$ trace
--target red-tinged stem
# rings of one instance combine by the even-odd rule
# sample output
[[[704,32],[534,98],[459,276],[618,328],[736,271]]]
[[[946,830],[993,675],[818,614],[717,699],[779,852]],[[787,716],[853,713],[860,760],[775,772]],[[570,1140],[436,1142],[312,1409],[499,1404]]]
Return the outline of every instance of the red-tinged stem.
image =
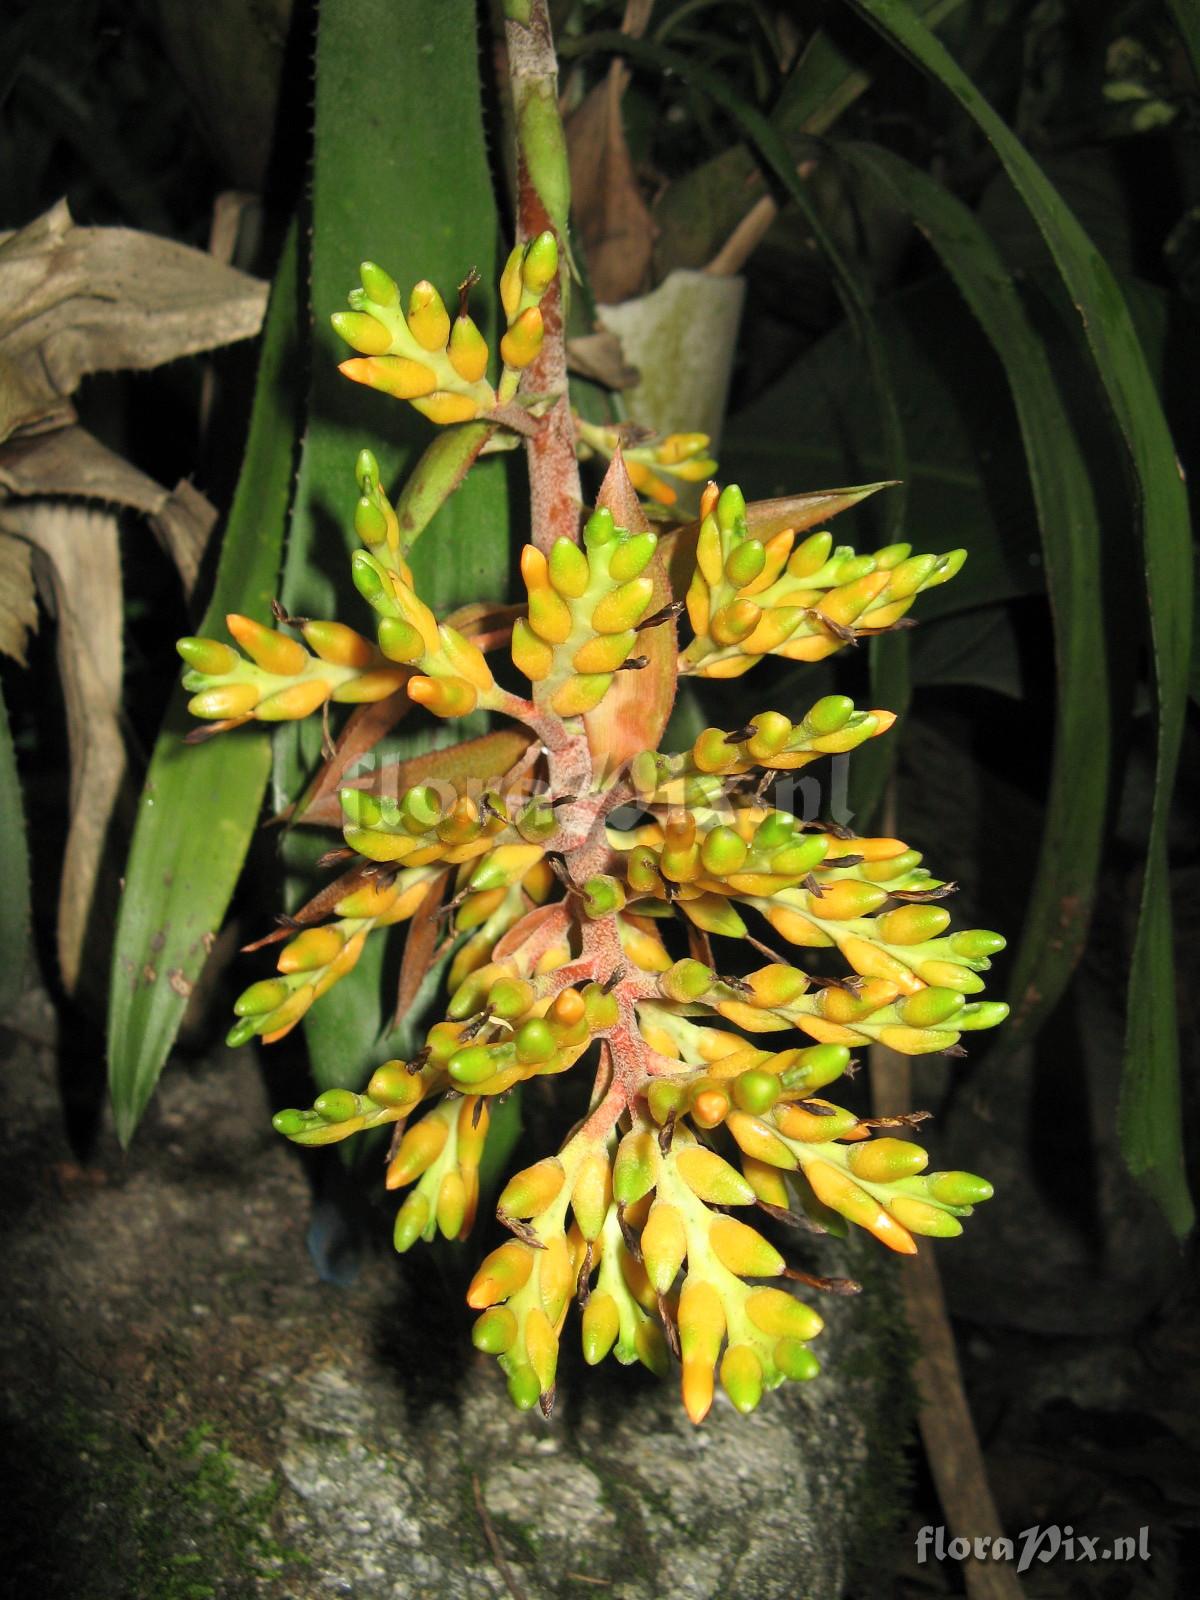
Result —
[[[523,392],[555,398],[526,445],[531,489],[532,542],[546,554],[559,537],[577,539],[583,499],[575,451],[575,431],[568,398],[563,287],[567,270],[565,144],[557,114],[557,66],[546,0],[531,0],[521,21],[510,14],[506,23],[506,42],[518,140],[517,200],[519,240],[527,241],[552,228],[559,242],[560,271],[539,302],[545,331],[540,353],[524,374]]]
[[[618,1077],[613,1062],[613,1076],[606,1093],[593,1110],[589,1114],[574,1136],[590,1143],[599,1143],[607,1136],[630,1104],[623,1086]]]

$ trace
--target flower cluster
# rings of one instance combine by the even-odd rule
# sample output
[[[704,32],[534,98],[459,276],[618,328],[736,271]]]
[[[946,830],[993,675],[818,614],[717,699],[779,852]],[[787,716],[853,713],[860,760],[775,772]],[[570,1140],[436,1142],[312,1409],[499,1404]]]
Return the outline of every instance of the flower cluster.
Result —
[[[699,1423],[719,1382],[742,1412],[783,1381],[812,1377],[821,1316],[777,1281],[806,1279],[748,1218],[797,1220],[818,1232],[850,1221],[901,1254],[923,1237],[951,1237],[991,1186],[966,1172],[929,1172],[919,1145],[825,1096],[875,1042],[907,1054],[961,1054],[961,1036],[999,1023],[1007,1007],[978,997],[999,935],[951,928],[945,884],[904,841],[805,822],[771,802],[777,776],[886,733],[893,715],[828,694],[802,712],[762,708],[736,729],[705,728],[683,752],[647,749],[666,719],[679,675],[738,677],[769,655],[814,661],[896,624],[922,590],[954,577],[965,553],[915,554],[904,544],[859,556],[815,528],[880,485],[747,506],[736,487],[704,489],[699,524],[660,536],[648,527],[617,447],[612,466],[577,539],[535,540],[521,552],[527,603],[503,635],[529,696],[500,687],[481,645],[435,616],[417,595],[373,457],[359,457],[354,584],[376,614],[376,644],[332,621],[265,628],[231,616],[230,632],[249,658],[214,640],[181,641],[196,715],[232,721],[307,715],[324,704],[405,695],[441,718],[483,709],[514,719],[528,738],[487,781],[470,785],[433,774],[390,795],[353,784],[340,792],[347,871],[319,900],[321,917],[282,945],[276,972],[241,995],[230,1042],[280,1039],[355,963],[372,933],[415,916],[444,918],[451,949],[448,1006],[411,1059],[381,1065],[363,1089],[335,1089],[275,1118],[279,1133],[313,1146],[392,1124],[387,1187],[406,1191],[395,1221],[396,1249],[471,1230],[493,1106],[520,1084],[586,1067],[594,1076],[586,1113],[560,1146],[504,1183],[495,1214],[510,1236],[482,1260],[468,1290],[477,1347],[498,1357],[518,1407],[552,1406],[560,1335],[573,1300],[580,1305],[584,1358],[681,1367],[684,1407]],[[538,303],[558,267],[551,233],[512,253],[501,290],[507,325],[498,385],[487,382],[487,350],[463,303],[453,325],[432,286],[419,283],[402,314],[395,282],[369,264],[337,328],[362,355],[342,369],[449,424],[489,416],[511,403],[542,334]],[[697,435],[665,451],[711,470]],[[685,608],[691,636],[681,648],[674,633]]]

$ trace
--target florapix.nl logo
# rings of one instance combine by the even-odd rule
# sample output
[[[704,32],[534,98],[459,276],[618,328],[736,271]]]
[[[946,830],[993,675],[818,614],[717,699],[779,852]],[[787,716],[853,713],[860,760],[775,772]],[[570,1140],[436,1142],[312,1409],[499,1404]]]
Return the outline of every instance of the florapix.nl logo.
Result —
[[[1015,1563],[1017,1573],[1025,1573],[1035,1560],[1045,1564],[1056,1560],[1071,1561],[1147,1562],[1150,1558],[1149,1526],[1142,1526],[1135,1533],[1106,1540],[1077,1533],[1071,1525],[1036,1525],[1021,1531],[1016,1537],[984,1535],[948,1537],[945,1526],[925,1525],[919,1529],[915,1541],[917,1562],[974,1559],[978,1561]]]

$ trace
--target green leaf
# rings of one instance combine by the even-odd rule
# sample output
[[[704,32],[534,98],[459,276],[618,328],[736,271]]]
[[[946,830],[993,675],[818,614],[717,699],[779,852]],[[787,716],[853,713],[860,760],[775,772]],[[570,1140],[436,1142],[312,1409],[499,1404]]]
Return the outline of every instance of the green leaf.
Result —
[[[837,293],[860,342],[879,408],[877,427],[882,437],[885,466],[881,475],[903,481],[906,471],[904,436],[883,343],[879,338],[870,304],[870,292],[857,269],[838,248],[813,203],[805,183],[797,174],[794,157],[770,120],[734,91],[722,76],[688,56],[659,45],[618,32],[600,31],[560,41],[559,50],[564,57],[606,51],[624,55],[664,71],[674,72],[708,96],[732,118],[800,212],[814,240],[827,261]],[[889,540],[898,538],[906,514],[903,488],[891,495],[883,513],[888,518]]]
[[[930,281],[889,296],[874,312],[892,369],[905,374],[901,408],[908,454],[908,536],[920,551],[966,547],[970,558],[954,581],[923,594],[913,609],[922,630],[944,615],[1039,591],[1044,586],[1037,530],[1018,431],[1004,389],[1003,370],[974,318],[943,281]],[[860,362],[851,330],[843,324],[811,347],[776,383],[729,419],[722,448],[723,477],[740,483],[749,501],[821,484],[877,481],[886,476],[873,403],[862,382]],[[863,521],[895,491],[887,489],[872,502],[839,518],[835,538],[868,550],[884,542],[885,528]],[[931,326],[940,330],[936,342],[928,337]]]
[[[372,259],[396,277],[404,303],[414,283],[427,277],[453,306],[454,288],[474,266],[483,278],[471,307],[485,334],[497,331],[498,223],[482,122],[474,0],[446,0],[434,7],[405,0],[324,0],[318,18],[311,295],[316,344],[306,433],[283,582],[283,602],[294,612],[374,627],[349,579],[356,453],[369,444],[393,493],[427,450],[448,460],[459,443],[482,439],[478,425],[439,434],[408,406],[352,384],[336,371],[347,353],[329,326],[330,313],[343,308],[361,260]],[[506,591],[510,560],[506,456],[477,463],[451,497],[433,513],[428,496],[409,493],[406,503],[423,530],[410,558],[421,597],[440,612],[465,601],[499,597]],[[355,1079],[394,1004],[384,993],[385,940],[370,939],[359,963],[304,1020],[314,1078],[322,1088]],[[276,810],[296,799],[320,759],[321,719],[312,718],[277,733],[273,779]],[[405,757],[445,741],[449,730],[420,716],[386,744],[390,757]],[[293,899],[311,892],[311,881],[300,878],[306,848],[292,835],[285,842]],[[484,729],[480,718],[454,726],[456,736]]]
[[[185,694],[176,695],[154,749],[141,796],[117,925],[111,981],[108,1042],[109,1083],[119,1140],[127,1144],[151,1095],[178,1030],[192,988],[224,916],[252,836],[269,773],[270,747],[267,732],[254,728],[219,736],[192,748],[183,739],[196,724],[185,711]],[[200,631],[208,635],[222,631],[224,615],[232,609],[267,621],[275,589],[294,465],[298,393],[296,318],[299,232],[293,225],[283,251],[269,307],[244,461],[223,539],[214,592]]]
[[[1167,0],[1167,8],[1174,19],[1184,46],[1188,53],[1194,76],[1200,85],[1200,0]]]
[[[1108,800],[1110,747],[1107,641],[1101,581],[1103,559],[1099,513],[1087,465],[1042,342],[992,241],[969,210],[928,175],[885,149],[849,145],[840,154],[906,209],[939,255],[1002,360],[1017,413],[1037,511],[1056,642],[1058,688],[1055,748],[1039,862],[1012,979],[1014,1017],[1001,1047],[1011,1049],[1031,1035],[1061,997],[1082,952],[1094,900]]]
[[[1177,1233],[1186,1234],[1195,1219],[1183,1161],[1167,833],[1171,794],[1182,734],[1192,630],[1193,579],[1187,499],[1171,436],[1128,310],[1111,271],[1030,155],[934,36],[897,0],[848,0],[852,6],[954,95],[988,138],[1039,225],[1079,314],[1102,382],[1128,450],[1134,478],[1136,519],[1141,533],[1157,703],[1158,732],[1155,787],[1140,910],[1128,989],[1126,1055],[1120,1112],[1121,1147],[1131,1171],[1155,1198]]]
[[[25,971],[29,955],[31,918],[28,850],[21,792],[13,744],[4,701],[0,695],[0,853],[6,865],[5,892],[0,898],[0,1008],[7,1012],[23,992]]]

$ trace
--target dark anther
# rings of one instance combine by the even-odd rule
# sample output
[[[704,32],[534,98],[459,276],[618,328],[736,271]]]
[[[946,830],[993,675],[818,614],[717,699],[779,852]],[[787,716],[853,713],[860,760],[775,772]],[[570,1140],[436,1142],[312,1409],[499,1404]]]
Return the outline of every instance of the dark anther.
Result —
[[[449,901],[442,905],[438,910],[435,917],[435,921],[441,921],[453,915],[457,910],[470,896],[474,892],[467,887]]]
[[[280,927],[293,930],[299,929],[305,925],[297,918],[285,913],[277,913],[274,917],[275,924]]]
[[[784,1207],[780,1207],[758,1199],[755,1205],[776,1221],[785,1226],[819,1234],[824,1234],[828,1231],[820,1224],[806,1215]]]
[[[648,664],[648,657],[641,655],[629,657],[617,667],[616,671],[636,671],[644,669]]]
[[[549,804],[552,809],[562,806],[574,803],[578,797],[574,793],[556,797],[550,799]]]
[[[968,1054],[967,1050],[962,1046],[958,1044],[953,1044],[937,1053],[945,1056],[959,1058],[966,1058]]]
[[[750,724],[722,734],[723,741],[729,745],[742,743],[754,737],[758,732],[757,726]]]
[[[589,1240],[586,1245],[583,1257],[577,1278],[575,1299],[581,1309],[585,1308],[590,1298],[590,1278],[593,1262],[593,1243]]]
[[[677,1117],[677,1108],[672,1108],[659,1131],[658,1140],[660,1151],[664,1157],[668,1154],[673,1138]]]
[[[430,1047],[426,1045],[419,1049],[407,1063],[406,1069],[409,1073],[414,1075],[422,1071],[429,1059],[432,1052]]]
[[[471,1124],[472,1122],[472,1130],[477,1128],[482,1117],[484,1106],[484,1096],[477,1096],[472,1111]]]
[[[787,958],[774,950],[769,946],[747,933],[744,937],[746,942],[770,959],[774,964],[791,965]]]
[[[871,1128],[885,1128],[916,1127],[933,1118],[933,1113],[928,1110],[917,1110],[891,1116],[861,1119],[860,1126]]]
[[[855,1280],[847,1278],[825,1277],[811,1274],[792,1267],[785,1267],[783,1276],[793,1281],[797,1281],[822,1292],[845,1296],[859,1294],[862,1290],[862,1285]]]
[[[626,975],[626,967],[617,967],[601,984],[602,993],[610,994],[620,983]]]
[[[458,294],[459,298],[458,315],[460,319],[468,316],[468,298],[471,291],[481,280],[481,276],[477,268],[473,267],[458,287]]]
[[[626,1248],[635,1261],[641,1264],[643,1260],[639,1236],[626,1218],[624,1203],[618,1203],[617,1210],[618,1221]]]
[[[718,975],[717,981],[727,987],[744,994],[753,994],[754,990],[752,985],[739,977]]]
[[[780,769],[767,768],[756,785],[753,796],[754,803],[760,803],[768,790],[776,781],[780,774]]]
[[[958,888],[957,882],[950,881],[934,888],[923,890],[888,890],[890,898],[911,903],[921,903],[941,900],[956,892]]]
[[[826,864],[829,868],[846,868],[862,864],[867,859],[861,854],[848,854],[830,858]]]
[[[464,1025],[459,1035],[459,1042],[466,1041],[473,1039],[488,1025],[490,1018],[486,1008],[471,1017]]]
[[[813,873],[809,872],[803,880],[803,887],[817,898],[822,898],[824,891]]]
[[[539,1407],[544,1418],[548,1421],[552,1417],[556,1396],[556,1386],[552,1385],[548,1390],[539,1396]]]
[[[301,627],[311,619],[303,617],[292,616],[277,598],[273,598],[271,602],[271,609],[273,618],[276,624],[297,627]]]
[[[858,996],[867,980],[857,975],[841,975],[829,976],[808,974],[810,981],[817,986],[825,988],[839,988],[852,995]]]
[[[669,604],[636,624],[636,631],[641,631],[673,621],[680,616],[685,608],[685,602],[680,599]]]
[[[681,1348],[677,1323],[666,1298],[663,1294],[659,1293],[657,1297],[659,1314],[667,1341],[672,1354],[676,1360],[681,1360]]]
[[[316,868],[323,869],[332,866],[353,857],[355,852],[347,847],[337,847],[326,852],[316,861]]]
[[[502,823],[508,823],[509,819],[495,804],[491,799],[489,795],[485,793],[481,800],[481,809],[486,813]]]
[[[547,1248],[534,1228],[526,1222],[511,1216],[497,1206],[496,1213],[497,1220],[517,1237],[534,1249],[543,1250]]]
[[[804,1099],[798,1102],[806,1111],[813,1115],[823,1117],[833,1116],[837,1114],[837,1108],[811,1099]]]
[[[549,852],[542,858],[563,885],[568,894],[578,895],[578,889],[562,856],[554,853]]]
[[[816,824],[822,830],[828,832],[835,838],[842,841],[853,839],[859,837],[852,829],[834,821],[827,821]]]
[[[844,643],[853,645],[857,643],[857,634],[854,628],[837,622],[818,610],[814,609],[808,609],[805,614],[811,619],[817,622]]]

